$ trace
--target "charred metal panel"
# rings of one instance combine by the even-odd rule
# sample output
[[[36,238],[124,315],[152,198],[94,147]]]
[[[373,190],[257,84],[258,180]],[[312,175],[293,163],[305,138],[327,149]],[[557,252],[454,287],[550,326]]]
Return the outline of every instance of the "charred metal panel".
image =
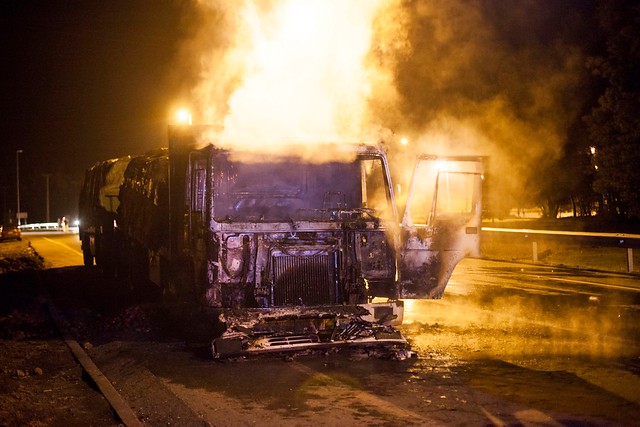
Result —
[[[356,233],[355,238],[356,252],[361,265],[361,269],[364,275],[367,279],[392,277],[395,272],[394,265],[394,250],[383,230],[374,232]]]
[[[169,215],[168,196],[168,153],[166,149],[160,149],[132,158],[124,174],[124,179],[120,189],[120,205],[118,209],[118,226],[123,233],[148,249],[157,250],[161,247],[168,245],[168,219]]]
[[[405,249],[402,258],[400,262],[402,274],[400,287],[401,291],[400,298],[407,299],[425,298],[438,299],[442,297],[448,281],[456,265],[466,256],[465,252],[459,251],[427,251]]]

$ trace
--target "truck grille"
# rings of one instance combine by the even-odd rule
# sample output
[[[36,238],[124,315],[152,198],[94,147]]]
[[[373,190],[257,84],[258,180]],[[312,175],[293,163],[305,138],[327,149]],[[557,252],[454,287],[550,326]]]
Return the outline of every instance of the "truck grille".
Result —
[[[331,304],[335,302],[335,292],[332,277],[333,266],[330,261],[333,257],[328,253],[310,255],[300,254],[293,255],[289,254],[278,254],[273,256],[274,287],[273,294],[273,302],[274,306],[311,305]]]

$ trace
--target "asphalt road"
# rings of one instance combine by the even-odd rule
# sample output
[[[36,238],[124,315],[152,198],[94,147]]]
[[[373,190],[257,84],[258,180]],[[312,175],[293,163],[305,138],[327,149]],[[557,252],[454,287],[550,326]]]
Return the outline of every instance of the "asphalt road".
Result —
[[[119,385],[124,396],[134,402],[145,392],[139,388],[153,377],[157,386],[180,399],[189,410],[211,425],[381,425],[636,425],[640,417],[640,283],[638,276],[561,269],[531,265],[468,259],[459,264],[442,300],[408,302],[403,330],[418,357],[400,362],[337,354],[327,357],[301,357],[289,362],[267,359],[225,364],[216,363],[176,342],[112,342],[93,347],[92,354],[103,371]],[[29,235],[24,236],[52,268],[82,264],[80,245],[75,234]],[[145,416],[151,426],[158,410]]]
[[[79,266],[83,264],[83,259],[80,242],[77,233],[69,232],[25,232],[22,236],[24,240],[28,241],[38,254],[45,259],[45,264],[47,268],[60,268],[72,266]]]

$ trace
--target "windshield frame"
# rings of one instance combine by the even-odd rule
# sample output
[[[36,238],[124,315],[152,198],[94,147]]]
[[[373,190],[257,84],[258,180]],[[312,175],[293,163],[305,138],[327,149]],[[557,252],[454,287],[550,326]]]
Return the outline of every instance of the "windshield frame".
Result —
[[[214,189],[211,213],[215,222],[280,222],[303,221],[334,221],[346,218],[358,218],[376,221],[393,219],[395,211],[386,161],[383,155],[376,153],[355,153],[349,162],[339,161],[319,163],[294,157],[265,156],[262,162],[230,160],[229,153],[219,152],[212,168]],[[384,202],[372,207],[363,166],[365,162],[378,163],[376,174],[378,186],[384,186],[376,192],[379,199],[384,193]],[[240,180],[237,174],[249,171],[247,175],[256,174],[247,180]],[[266,175],[281,181],[281,185],[264,179]],[[345,179],[343,175],[351,175],[351,179]],[[241,184],[237,189],[232,188],[237,184]],[[296,185],[291,184],[297,178]],[[255,187],[246,187],[255,183]]]

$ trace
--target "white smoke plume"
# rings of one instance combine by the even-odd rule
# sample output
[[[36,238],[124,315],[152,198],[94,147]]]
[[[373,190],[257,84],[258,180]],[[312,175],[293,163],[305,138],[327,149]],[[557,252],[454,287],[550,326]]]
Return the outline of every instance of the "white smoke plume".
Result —
[[[582,104],[586,96],[582,90],[586,73],[583,54],[572,32],[570,37],[564,31],[576,30],[579,19],[556,2],[472,0],[468,1],[417,0],[387,3],[387,11],[379,18],[376,43],[371,49],[371,61],[386,69],[386,84],[375,84],[370,103],[371,122],[378,122],[409,139],[408,147],[394,146],[397,171],[407,170],[406,164],[417,151],[438,154],[469,154],[489,156],[500,203],[515,203],[515,199],[532,200],[546,178],[547,167],[562,156],[571,125],[580,117]]]
[[[489,155],[502,202],[534,195],[536,181],[544,175],[545,168],[562,155],[570,125],[579,117],[584,70],[583,54],[572,39],[565,37],[562,28],[575,26],[576,18],[565,11],[555,11],[554,1],[539,2],[486,0],[453,1],[437,0],[199,0],[198,32],[186,49],[198,74],[190,96],[196,122],[220,124],[224,130],[218,137],[223,143],[275,150],[277,142],[284,138],[311,140],[385,140],[398,171],[405,171],[416,153]],[[411,143],[402,146],[396,141],[405,136]]]

